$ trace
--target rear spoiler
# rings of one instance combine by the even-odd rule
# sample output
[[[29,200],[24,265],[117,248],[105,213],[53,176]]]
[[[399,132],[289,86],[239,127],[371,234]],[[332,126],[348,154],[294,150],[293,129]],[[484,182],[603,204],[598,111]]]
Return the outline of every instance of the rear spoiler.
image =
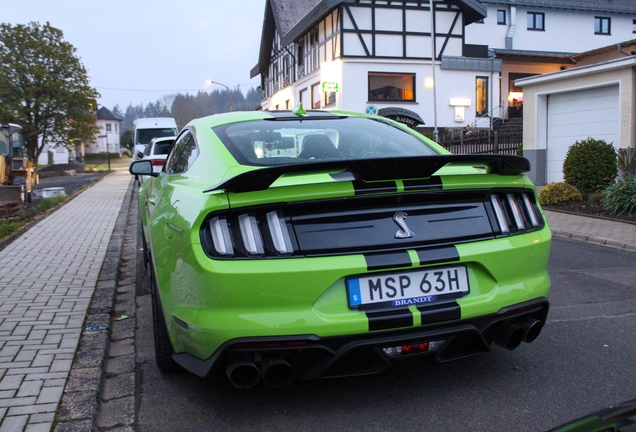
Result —
[[[219,190],[237,193],[265,190],[280,177],[285,174],[295,173],[344,170],[352,174],[351,180],[373,181],[407,179],[419,179],[428,178],[441,168],[450,163],[472,164],[474,166],[487,166],[491,173],[514,176],[530,170],[530,163],[525,157],[505,155],[437,155],[427,156],[379,159],[342,160],[312,163],[288,164],[257,169],[241,174],[218,184],[204,191],[209,192]]]

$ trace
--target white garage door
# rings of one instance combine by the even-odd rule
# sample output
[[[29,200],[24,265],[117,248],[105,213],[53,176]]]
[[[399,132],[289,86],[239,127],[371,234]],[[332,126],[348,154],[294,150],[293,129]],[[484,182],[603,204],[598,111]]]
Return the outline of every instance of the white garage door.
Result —
[[[562,167],[565,156],[569,147],[576,142],[591,137],[598,139],[602,139],[618,148],[619,142],[619,85],[610,86],[550,95],[548,99],[547,156],[547,182],[559,182],[563,181]]]

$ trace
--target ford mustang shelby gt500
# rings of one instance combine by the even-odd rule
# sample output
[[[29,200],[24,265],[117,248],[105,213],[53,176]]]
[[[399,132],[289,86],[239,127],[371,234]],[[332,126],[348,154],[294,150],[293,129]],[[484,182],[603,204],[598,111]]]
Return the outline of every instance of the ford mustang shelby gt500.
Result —
[[[154,173],[149,161],[133,162],[130,174],[152,176],[139,187],[145,259],[151,278],[156,356],[160,370],[182,367],[202,377],[222,369],[236,387],[250,387],[262,380],[271,386],[283,386],[293,380],[377,373],[390,365],[430,356],[442,362],[490,350],[492,343],[511,349],[536,339],[547,316],[550,281],[546,270],[552,236],[537,201],[536,189],[523,173],[531,169],[525,157],[498,155],[453,155],[413,130],[385,118],[337,111],[297,111],[225,113],[191,121],[177,137],[161,173]]]

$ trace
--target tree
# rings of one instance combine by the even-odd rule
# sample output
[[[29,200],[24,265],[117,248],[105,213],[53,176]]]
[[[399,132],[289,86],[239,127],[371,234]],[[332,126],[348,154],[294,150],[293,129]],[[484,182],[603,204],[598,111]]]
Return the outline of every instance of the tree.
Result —
[[[184,95],[178,94],[174,100],[171,109],[172,117],[174,117],[180,130],[191,120],[197,118],[202,117],[202,109],[197,98],[190,95]]]
[[[19,123],[27,134],[26,145],[29,156],[34,160],[39,156],[46,142],[69,146],[78,141],[90,141],[98,131],[95,119],[90,111],[97,108],[96,100],[100,95],[89,83],[87,72],[76,53],[76,48],[63,40],[63,32],[47,23],[44,25],[34,22],[24,25],[0,24],[0,120]]]

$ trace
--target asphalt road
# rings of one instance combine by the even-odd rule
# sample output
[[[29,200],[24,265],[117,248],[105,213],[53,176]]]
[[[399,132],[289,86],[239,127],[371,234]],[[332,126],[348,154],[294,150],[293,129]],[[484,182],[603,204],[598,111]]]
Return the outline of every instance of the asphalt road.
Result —
[[[37,187],[36,190],[40,190],[53,187],[64,187],[67,195],[70,195],[78,189],[85,185],[87,185],[101,178],[108,173],[103,172],[98,173],[81,173],[71,176],[60,176],[41,178]]]
[[[590,244],[556,238],[553,242],[550,269],[553,287],[549,320],[539,338],[533,344],[523,344],[513,352],[493,346],[493,352],[445,364],[429,363],[386,371],[374,376],[306,382],[296,381],[281,390],[260,385],[248,390],[235,389],[224,377],[202,380],[186,372],[163,374],[155,367],[152,340],[150,297],[145,289],[139,289],[137,319],[137,431],[222,431],[235,430],[272,431],[326,430],[385,431],[409,430],[428,431],[543,431],[585,414],[636,396],[636,254]]]

